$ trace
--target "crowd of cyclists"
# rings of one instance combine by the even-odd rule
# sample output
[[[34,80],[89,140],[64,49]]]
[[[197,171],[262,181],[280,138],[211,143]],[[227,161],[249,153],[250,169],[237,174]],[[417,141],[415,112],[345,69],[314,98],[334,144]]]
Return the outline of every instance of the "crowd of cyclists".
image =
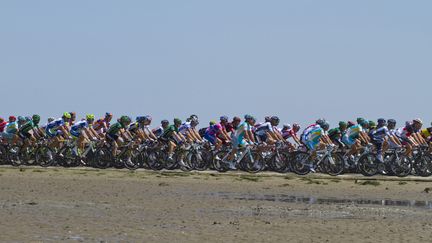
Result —
[[[172,122],[163,119],[158,126],[152,126],[152,117],[148,115],[136,117],[135,121],[125,115],[113,122],[113,115],[107,111],[104,117],[96,120],[94,114],[87,114],[84,119],[78,120],[75,112],[64,112],[60,118],[48,118],[47,122],[42,124],[40,116],[36,114],[32,116],[11,116],[6,120],[0,117],[0,163],[17,165],[38,164],[43,166],[60,165],[67,166],[126,167],[132,169],[140,167],[193,170],[214,169],[221,171],[241,169],[252,172],[271,170],[282,172],[292,171],[299,174],[319,171],[335,175],[348,172],[359,172],[366,175],[383,174],[394,174],[402,177],[411,174],[426,176],[432,175],[431,149],[432,127],[423,128],[423,121],[417,118],[397,126],[396,120],[380,118],[376,121],[359,118],[355,121],[340,121],[337,127],[330,129],[330,124],[324,119],[319,119],[303,129],[297,123],[280,125],[280,119],[276,116],[266,116],[261,123],[252,115],[246,115],[242,118],[221,116],[219,121],[211,121],[199,130],[199,116],[191,115],[184,121],[176,117]]]

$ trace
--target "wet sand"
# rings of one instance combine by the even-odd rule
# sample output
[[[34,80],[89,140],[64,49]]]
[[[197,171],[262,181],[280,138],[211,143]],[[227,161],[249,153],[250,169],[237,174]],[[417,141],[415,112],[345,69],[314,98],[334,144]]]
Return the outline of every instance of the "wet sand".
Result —
[[[244,241],[267,242],[430,242],[432,237],[432,182],[410,181],[364,180],[342,180],[337,177],[331,178],[300,177],[290,174],[279,176],[265,175],[170,172],[158,172],[140,171],[49,168],[25,168],[1,167],[0,172],[0,232],[0,241],[39,242],[61,241],[114,242],[122,241],[133,242],[155,241],[164,242],[240,242]]]

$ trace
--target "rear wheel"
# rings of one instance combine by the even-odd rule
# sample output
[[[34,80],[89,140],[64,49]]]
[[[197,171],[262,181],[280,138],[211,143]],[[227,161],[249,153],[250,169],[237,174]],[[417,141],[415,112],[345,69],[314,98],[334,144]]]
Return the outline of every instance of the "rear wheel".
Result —
[[[223,161],[224,157],[227,155],[228,151],[218,151],[213,157],[212,164],[213,168],[218,171],[221,172],[225,172],[229,170],[229,168],[228,164]]]
[[[110,166],[114,159],[113,158],[111,151],[110,151],[106,148],[101,148],[96,150],[95,159],[95,164],[97,168],[105,169],[106,168],[110,167]]]
[[[340,155],[336,153],[332,153],[329,157],[328,155],[323,162],[324,162],[324,168],[326,173],[333,176],[340,175],[344,170],[344,166],[345,164],[343,159]]]
[[[23,162],[20,156],[20,147],[16,145],[12,145],[14,146],[10,146],[8,150],[8,159],[13,166],[19,166],[23,164]]]
[[[154,151],[150,150],[145,153],[144,158],[146,164],[150,169],[155,170],[160,170],[164,168],[164,166],[160,159],[160,157],[157,151]]]
[[[310,155],[306,152],[297,151],[293,156],[292,165],[291,163],[291,168],[293,172],[299,175],[305,175],[309,173],[310,171],[310,166],[311,162],[309,162],[310,158]]]
[[[246,153],[240,163],[242,168],[246,171],[252,173],[256,173],[262,171],[265,167],[265,162],[260,152],[253,150],[248,150],[250,151],[246,151]]]
[[[53,150],[49,147],[44,145],[38,148],[35,154],[36,162],[39,165],[43,167],[47,167],[52,165],[54,162],[54,154]]]
[[[429,155],[425,155],[421,156],[415,160],[414,165],[415,170],[418,175],[421,176],[426,177],[432,175],[432,157]]]

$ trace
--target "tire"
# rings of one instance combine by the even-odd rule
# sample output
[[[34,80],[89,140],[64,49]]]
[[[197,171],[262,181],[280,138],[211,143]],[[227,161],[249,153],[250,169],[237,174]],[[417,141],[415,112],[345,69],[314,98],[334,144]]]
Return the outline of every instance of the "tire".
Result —
[[[365,176],[372,176],[378,173],[378,163],[376,160],[375,155],[371,153],[368,153],[363,155],[359,158],[358,165],[358,171]]]
[[[6,146],[4,146],[0,144],[0,165],[6,164],[8,160],[7,151],[5,147]]]
[[[101,169],[105,169],[111,166],[111,165],[114,160],[111,151],[104,147],[96,150],[95,163],[96,167]]]
[[[125,167],[130,170],[135,170],[141,167],[143,163],[143,154],[136,150],[134,150],[133,152],[132,150],[131,161],[133,163],[129,163],[125,161],[124,164]]]
[[[289,160],[289,156],[291,156],[287,153],[281,153],[277,154],[277,152],[275,155],[270,158],[268,162],[269,168],[273,171],[277,172],[282,173],[286,172],[288,164],[287,161]]]
[[[54,161],[55,154],[51,148],[47,146],[40,146],[35,153],[36,163],[41,166],[43,167],[47,167],[53,165]]]
[[[309,173],[310,171],[310,167],[308,161],[309,159],[310,161],[310,155],[306,152],[297,151],[293,156],[293,159],[291,164],[291,168],[293,172],[299,175],[305,175]]]
[[[414,161],[414,168],[416,172],[419,176],[426,177],[432,175],[432,157],[429,155],[424,154],[424,155],[418,158]]]
[[[413,167],[412,162],[407,156],[403,155],[397,156],[395,154],[389,164],[389,167],[392,174],[397,176],[400,177],[405,177],[411,174],[412,169]]]
[[[168,158],[168,154],[164,151],[160,153],[158,153],[159,157],[159,160],[162,161],[163,164],[165,169],[170,170],[172,170],[178,168],[177,159],[177,155],[174,155],[172,159],[170,159]]]
[[[15,145],[8,147],[8,159],[10,163],[14,166],[19,166],[23,164],[23,162],[20,156],[20,147],[16,145]]]
[[[240,162],[242,169],[248,172],[252,173],[256,173],[262,171],[265,167],[265,162],[260,152],[252,150],[249,151],[251,152],[245,152],[247,153]]]
[[[145,163],[150,169],[155,170],[161,170],[164,168],[164,164],[162,162],[161,164],[160,155],[154,150],[150,150],[143,154],[143,156]]]
[[[57,156],[57,158],[56,158],[59,162],[59,164],[65,167],[74,167],[78,165],[79,164],[77,158],[74,154],[71,147],[66,147],[62,154],[63,154],[63,157]]]
[[[327,156],[327,158],[323,161],[324,163],[324,171],[330,175],[335,176],[339,175],[343,173],[345,168],[345,163],[343,159],[343,157],[336,153],[332,153],[331,156]]]
[[[208,169],[212,161],[213,155],[212,157],[212,152],[209,151],[205,149],[202,150],[198,152],[202,154],[200,155],[202,159],[197,161],[198,162],[194,165],[194,169],[199,171],[203,171]]]
[[[212,165],[213,169],[214,169],[219,172],[225,172],[229,170],[229,166],[221,160],[227,155],[228,151],[221,150],[223,151],[219,151],[213,156]]]

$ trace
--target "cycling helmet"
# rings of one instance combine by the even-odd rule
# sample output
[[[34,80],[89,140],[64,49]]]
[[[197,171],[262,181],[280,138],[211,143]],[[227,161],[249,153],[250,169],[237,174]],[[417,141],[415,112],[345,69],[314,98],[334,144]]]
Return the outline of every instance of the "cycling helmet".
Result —
[[[248,114],[247,113],[244,117],[245,121],[246,120],[252,119],[252,116]]]
[[[265,122],[270,122],[272,118],[271,116],[265,116],[265,120],[264,118]]]
[[[26,122],[33,120],[32,119],[32,117],[28,116],[27,116],[25,117],[24,118]]]
[[[177,118],[174,118],[174,124],[181,124],[182,123],[181,119]]]
[[[228,122],[229,118],[226,116],[221,116],[220,119],[221,122]]]
[[[239,117],[235,116],[234,118],[233,116],[233,121],[240,122],[241,120]]]
[[[14,116],[9,116],[9,121],[12,122],[16,121],[18,119]]]
[[[144,121],[144,116],[137,116],[136,119],[136,121],[140,123]]]
[[[149,115],[145,115],[147,116],[144,116],[145,121],[152,121],[152,117]]]
[[[198,116],[194,114],[193,114],[191,115],[190,116],[188,120],[190,121],[193,120],[198,120]]]
[[[338,127],[347,127],[347,122],[343,121],[340,121],[338,125],[340,126]]]
[[[299,131],[301,127],[300,126],[299,124],[295,123],[293,125],[293,129],[297,131]]]
[[[4,122],[4,119],[0,117],[0,123]]]
[[[364,122],[366,120],[363,118],[357,118],[356,120],[358,124],[360,124]]]
[[[165,119],[166,120],[162,120],[161,123],[162,125],[166,124],[167,126],[169,123],[169,121]]]
[[[348,121],[347,123],[347,127],[350,127],[355,125],[356,124],[352,121]]]
[[[423,124],[422,120],[419,118],[417,118],[413,120],[413,123],[417,123],[421,125]]]
[[[395,125],[396,124],[396,120],[392,119],[388,119],[387,122],[389,124],[394,124]]]
[[[105,115],[105,117],[112,117],[113,116],[112,113],[106,112]]]
[[[56,119],[54,117],[50,117],[47,119],[48,123],[50,123]]]
[[[289,124],[284,124],[283,126],[283,130],[284,129],[288,130],[292,128],[293,127]]]
[[[26,121],[25,117],[21,116],[18,116],[18,122],[25,122]]]
[[[379,118],[377,121],[378,126],[385,126],[386,124],[386,120],[383,118]]]
[[[120,121],[120,123],[124,124],[129,123],[131,122],[131,118],[128,116],[121,116]]]
[[[33,122],[37,124],[38,124],[40,120],[40,116],[36,114],[35,113],[32,117]]]
[[[209,125],[212,126],[216,124],[217,122],[213,120],[209,122]]]
[[[278,124],[280,120],[279,117],[275,116],[272,116],[271,119],[272,122],[277,122]]]
[[[322,125],[321,123],[320,125],[322,129],[327,130],[329,129],[329,123],[327,121],[323,121]]]
[[[369,119],[368,124],[370,128],[376,127],[376,123],[374,121],[370,120]]]
[[[363,127],[369,127],[369,121],[365,120],[359,120],[362,122],[358,125],[361,125]]]
[[[94,114],[87,114],[86,116],[86,120],[94,120],[95,118]]]
[[[320,125],[320,126],[324,124],[325,120],[326,119],[319,118],[321,119],[316,120],[316,124]]]
[[[71,118],[71,114],[68,112],[64,112],[63,114],[63,118],[70,119]]]

